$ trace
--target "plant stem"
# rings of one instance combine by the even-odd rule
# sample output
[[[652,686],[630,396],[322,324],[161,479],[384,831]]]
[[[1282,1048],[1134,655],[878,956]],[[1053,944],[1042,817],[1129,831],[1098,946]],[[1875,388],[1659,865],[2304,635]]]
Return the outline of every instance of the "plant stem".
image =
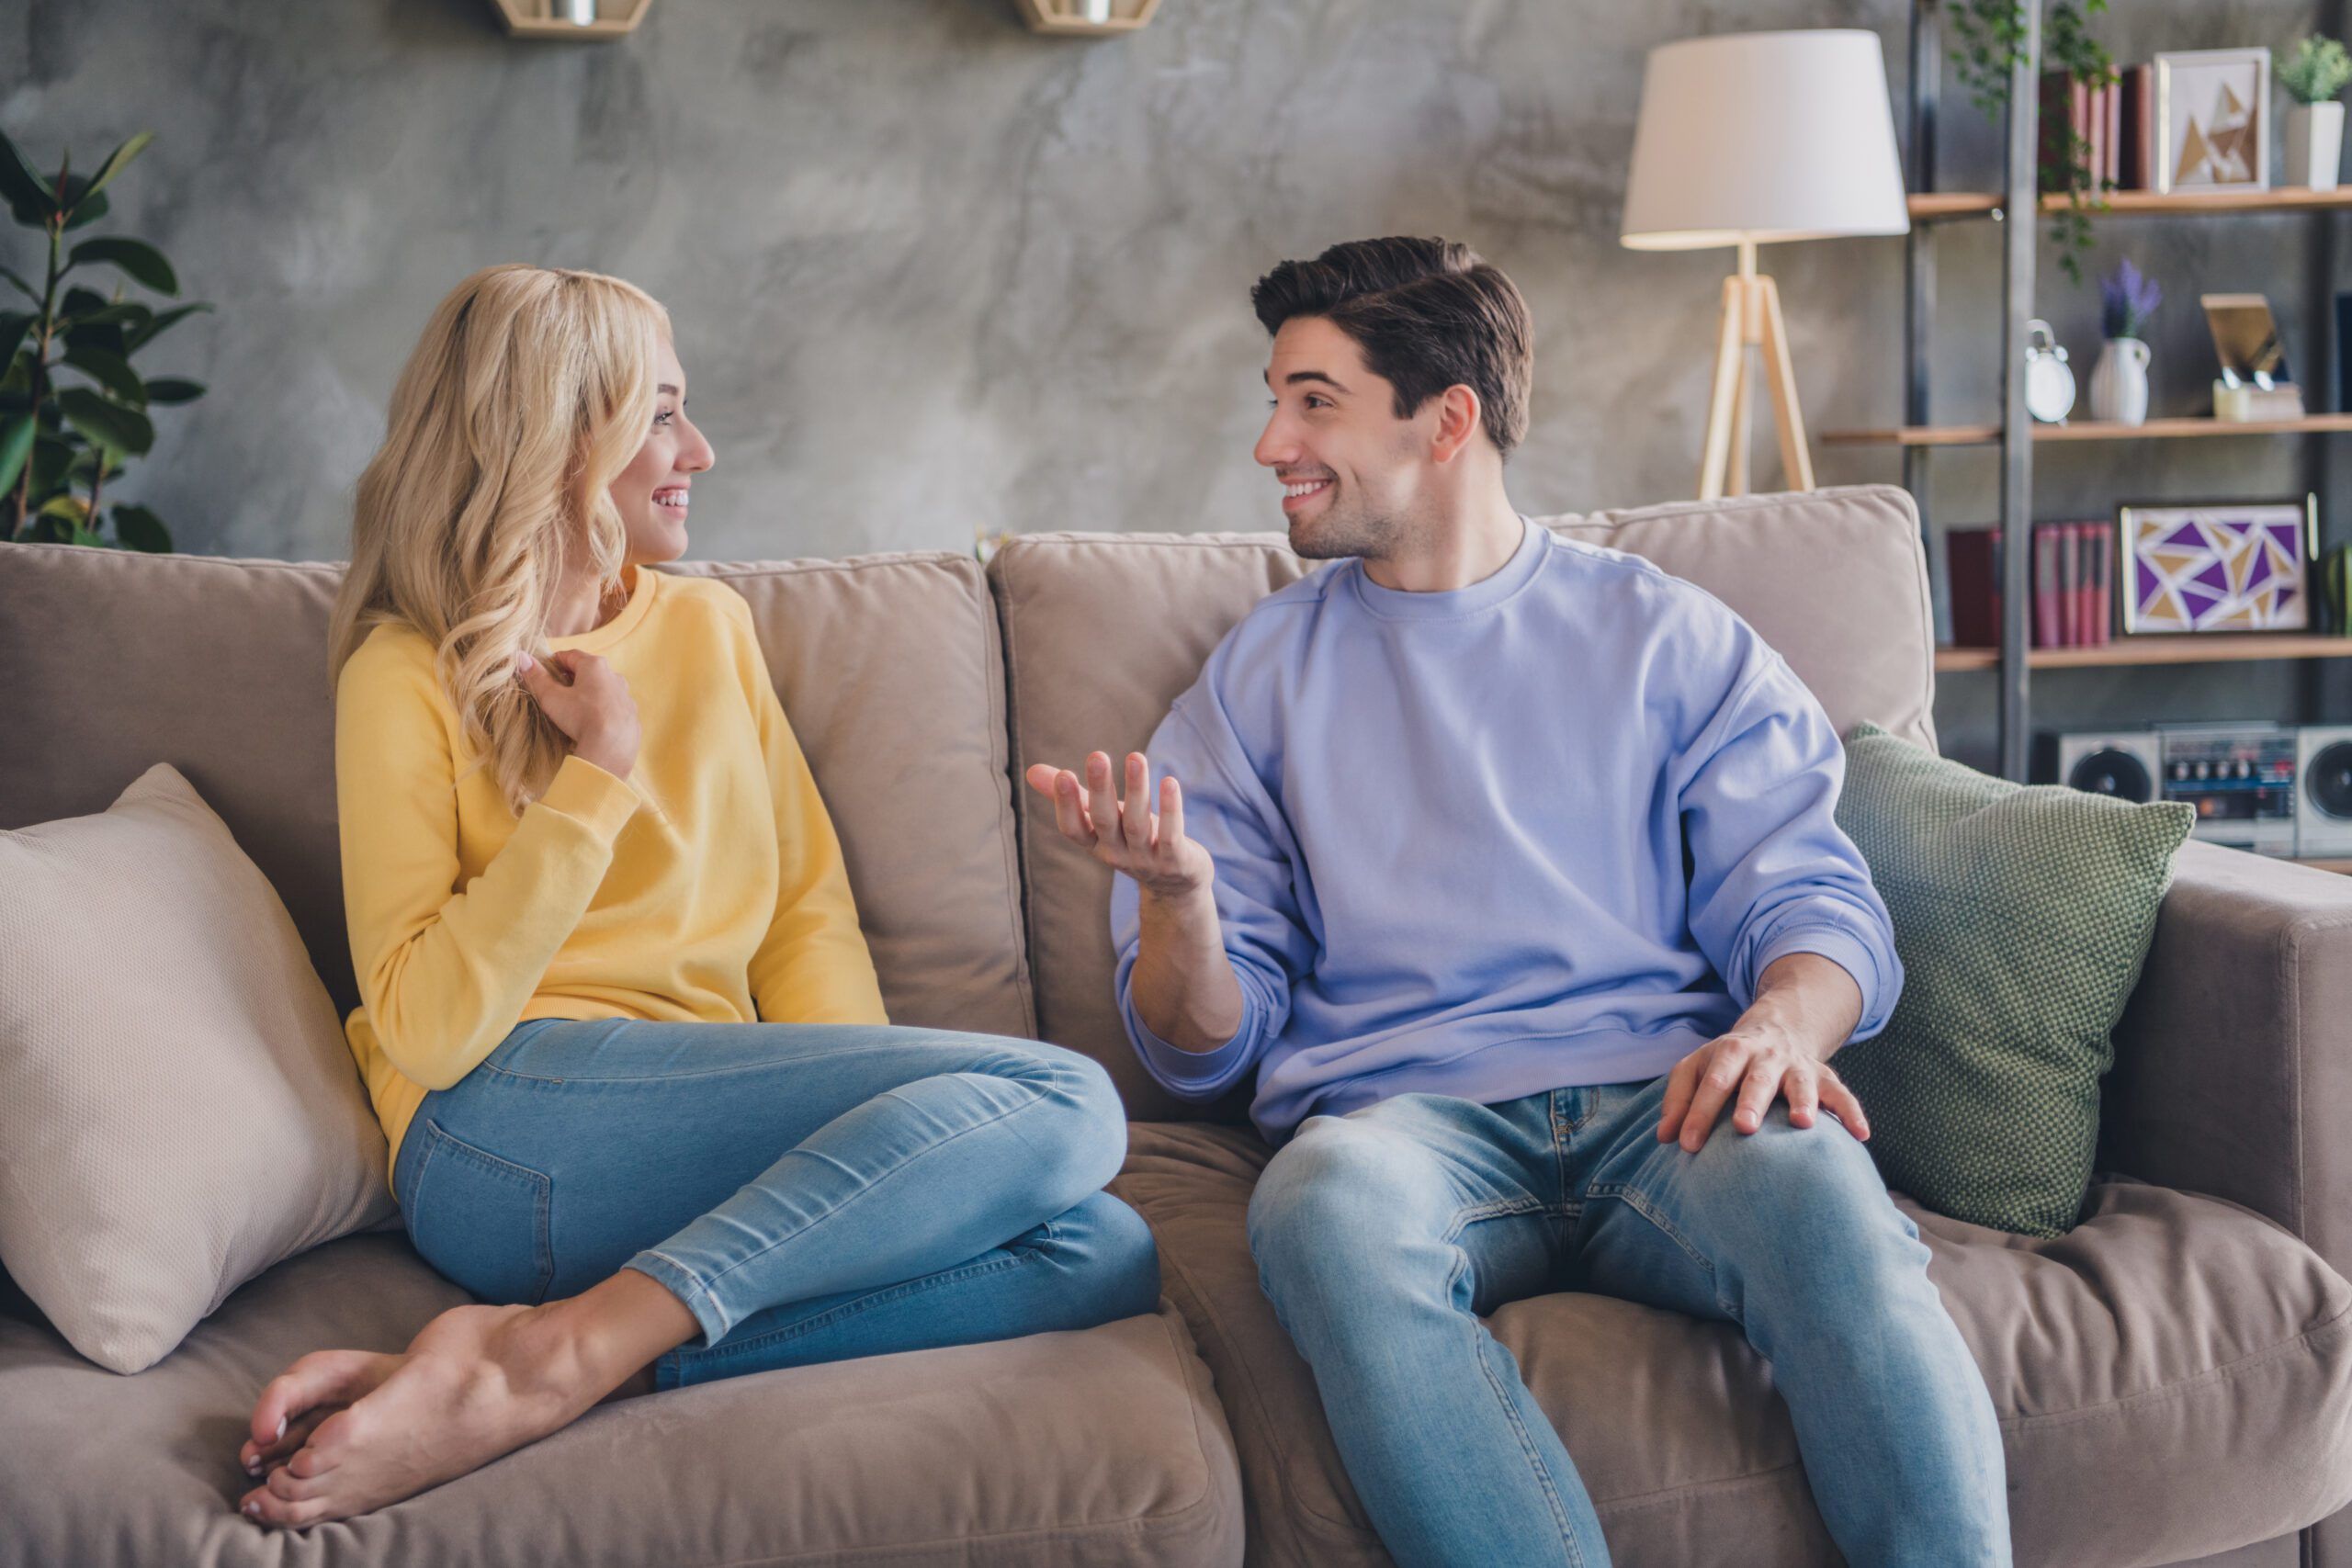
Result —
[[[29,391],[38,443],[40,409],[43,399],[47,352],[52,338],[56,288],[61,275],[59,266],[63,217],[60,214],[50,220],[48,268],[39,319],[35,355],[29,368]],[[12,540],[24,525],[28,509],[34,455],[28,453],[15,500],[15,515],[8,533]]]

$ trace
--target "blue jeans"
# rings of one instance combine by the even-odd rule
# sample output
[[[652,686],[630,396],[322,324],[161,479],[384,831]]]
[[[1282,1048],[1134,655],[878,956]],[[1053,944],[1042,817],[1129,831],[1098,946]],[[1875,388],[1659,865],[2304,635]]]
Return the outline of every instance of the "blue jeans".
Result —
[[[1593,1506],[1558,1436],[1480,1318],[1509,1301],[1561,1290],[1600,1293],[1740,1325],[1789,1407],[1811,1491],[1830,1535],[1850,1563],[1970,1568],[2010,1562],[2002,1438],[1983,1377],[1925,1271],[1930,1252],[1889,1198],[1867,1150],[1831,1115],[1797,1129],[1778,1102],[1757,1133],[1742,1136],[1724,1117],[1696,1156],[1658,1140],[1663,1079],[1555,1090],[1491,1106],[1435,1095],[1403,1095],[1343,1116],[1310,1117],[1269,1165],[1250,1205],[1249,1235],[1265,1292],[1312,1371],[1346,1470],[1384,1542],[1400,1564],[1606,1564],[1609,1553]]]
[[[1123,1160],[1126,1127],[1119,1099],[1098,1064],[1051,1044],[893,1026],[543,1020],[525,1021],[463,1081],[424,1097],[395,1162],[394,1189],[415,1247],[436,1269],[482,1300],[523,1303],[577,1293],[627,1266],[666,1285],[695,1315],[702,1332],[655,1365],[661,1389],[782,1367],[1092,1325],[1156,1310],[1159,1277],[1152,1235],[1133,1211],[1101,1190]]]

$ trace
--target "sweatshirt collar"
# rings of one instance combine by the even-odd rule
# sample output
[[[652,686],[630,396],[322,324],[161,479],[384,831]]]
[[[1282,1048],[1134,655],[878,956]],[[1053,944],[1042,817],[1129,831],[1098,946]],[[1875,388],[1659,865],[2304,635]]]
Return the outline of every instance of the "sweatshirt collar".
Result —
[[[1441,592],[1410,592],[1386,588],[1372,581],[1360,559],[1349,563],[1354,591],[1365,609],[1378,617],[1396,620],[1456,618],[1474,615],[1501,604],[1529,584],[1541,570],[1550,541],[1549,532],[1521,513],[1523,537],[1514,553],[1498,570],[1483,579],[1455,590]]]
[[[547,638],[547,646],[552,650],[569,649],[600,653],[626,637],[645,617],[655,596],[661,574],[633,563],[625,570],[634,576],[629,599],[612,619],[583,633]]]

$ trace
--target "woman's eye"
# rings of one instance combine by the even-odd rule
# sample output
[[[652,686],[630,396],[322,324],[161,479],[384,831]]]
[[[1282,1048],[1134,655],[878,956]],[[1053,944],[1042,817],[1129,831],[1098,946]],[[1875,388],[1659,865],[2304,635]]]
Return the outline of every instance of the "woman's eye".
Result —
[[[657,412],[654,423],[658,426],[672,423],[673,419],[673,411],[663,410]]]

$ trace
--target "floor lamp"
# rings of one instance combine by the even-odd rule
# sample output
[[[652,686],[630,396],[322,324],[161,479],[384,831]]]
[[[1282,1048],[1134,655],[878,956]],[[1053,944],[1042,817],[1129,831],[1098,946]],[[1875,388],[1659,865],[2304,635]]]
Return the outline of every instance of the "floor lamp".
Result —
[[[1826,29],[1708,37],[1660,46],[1647,59],[1620,241],[1636,251],[1736,247],[1737,271],[1724,283],[1700,482],[1702,499],[1745,493],[1748,487],[1748,413],[1757,359],[1770,396],[1788,489],[1813,489],[1812,465],[1777,289],[1756,267],[1758,245],[1795,240],[1904,233],[1909,225],[1880,39],[1868,30]]]

